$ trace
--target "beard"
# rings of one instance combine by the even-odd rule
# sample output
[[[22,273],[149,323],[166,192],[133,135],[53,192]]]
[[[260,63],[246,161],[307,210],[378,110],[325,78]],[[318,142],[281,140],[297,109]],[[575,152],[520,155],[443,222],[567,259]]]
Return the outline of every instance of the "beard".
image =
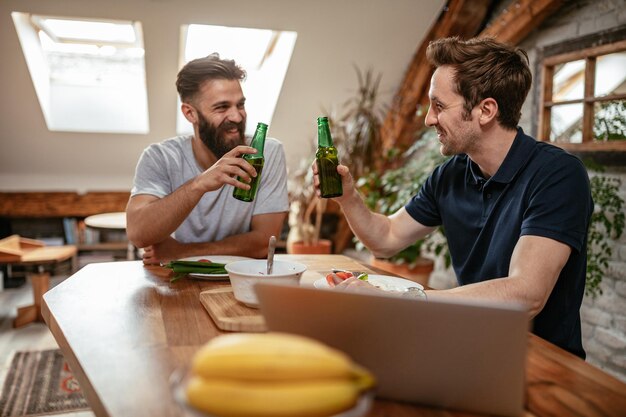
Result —
[[[454,132],[439,126],[435,127],[437,134],[441,136],[440,140],[440,153],[444,156],[452,156],[460,154],[468,154],[476,150],[477,146],[480,141],[480,135],[470,123],[473,119],[471,113],[466,113],[462,115],[461,120],[455,124]]]
[[[245,144],[245,130],[246,120],[244,117],[240,123],[234,123],[229,121],[225,121],[218,126],[216,126],[208,122],[200,112],[198,112],[198,132],[201,140],[206,147],[219,159],[236,146]],[[237,127],[238,135],[235,139],[225,139],[224,132]]]
[[[440,153],[444,156],[452,156],[462,154],[469,154],[476,150],[477,144],[479,143],[480,139],[479,135],[474,132],[465,130],[467,131],[457,131],[451,136],[445,133],[445,141],[440,143]]]

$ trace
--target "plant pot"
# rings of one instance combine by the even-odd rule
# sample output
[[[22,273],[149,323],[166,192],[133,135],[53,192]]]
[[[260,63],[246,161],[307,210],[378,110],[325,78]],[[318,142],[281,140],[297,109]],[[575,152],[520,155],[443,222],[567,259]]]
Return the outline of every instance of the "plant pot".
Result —
[[[408,264],[396,264],[383,259],[380,259],[372,257],[370,260],[370,264],[374,267],[385,271],[391,274],[414,281],[427,287],[429,278],[434,269],[434,261],[426,258],[419,258],[415,266],[409,268]]]
[[[317,244],[306,244],[301,241],[296,242],[288,243],[287,248],[287,252],[290,254],[332,254],[332,241],[325,239],[319,239]]]

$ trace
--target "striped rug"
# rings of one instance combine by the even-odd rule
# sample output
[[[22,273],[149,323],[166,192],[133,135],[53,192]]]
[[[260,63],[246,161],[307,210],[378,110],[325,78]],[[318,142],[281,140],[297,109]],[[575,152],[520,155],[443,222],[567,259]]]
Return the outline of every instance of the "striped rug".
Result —
[[[14,354],[3,386],[0,398],[0,417],[10,417],[41,416],[90,409],[77,382],[59,350],[54,349],[42,351],[19,351]]]

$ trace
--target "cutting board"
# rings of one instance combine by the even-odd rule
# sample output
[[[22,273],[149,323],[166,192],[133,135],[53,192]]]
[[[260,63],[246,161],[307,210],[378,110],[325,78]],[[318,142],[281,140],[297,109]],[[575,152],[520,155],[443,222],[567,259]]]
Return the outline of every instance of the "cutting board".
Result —
[[[254,332],[264,332],[268,330],[259,309],[251,308],[246,306],[235,299],[231,286],[202,291],[199,296],[201,302],[219,329],[229,331]],[[325,276],[318,272],[309,270],[304,272],[301,278],[301,285],[308,286],[312,286],[314,281]]]
[[[219,329],[229,331],[254,332],[263,332],[267,330],[264,319],[259,309],[250,308],[239,302],[235,298],[231,287],[222,287],[201,292],[199,296],[201,302]]]

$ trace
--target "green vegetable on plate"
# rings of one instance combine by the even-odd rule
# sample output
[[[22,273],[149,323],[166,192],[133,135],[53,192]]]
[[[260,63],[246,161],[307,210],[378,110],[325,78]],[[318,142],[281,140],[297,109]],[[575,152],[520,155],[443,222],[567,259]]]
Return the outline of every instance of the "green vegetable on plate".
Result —
[[[165,267],[173,270],[174,275],[169,282],[173,282],[188,274],[194,273],[211,275],[212,274],[226,274],[225,264],[221,263],[215,263],[207,260],[193,261],[184,261],[172,261],[165,265]]]

